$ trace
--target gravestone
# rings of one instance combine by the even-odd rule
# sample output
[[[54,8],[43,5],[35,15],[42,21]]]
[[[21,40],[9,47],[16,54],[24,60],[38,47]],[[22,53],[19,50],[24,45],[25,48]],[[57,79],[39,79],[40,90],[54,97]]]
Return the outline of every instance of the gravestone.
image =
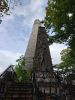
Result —
[[[32,68],[33,67],[37,68],[37,71],[40,67],[41,70],[46,70],[47,69],[52,71],[52,64],[50,52],[48,43],[47,36],[48,36],[46,32],[45,27],[43,27],[41,23],[38,19],[34,21],[32,32],[30,37],[28,45],[26,51],[25,55],[26,67],[28,68]]]

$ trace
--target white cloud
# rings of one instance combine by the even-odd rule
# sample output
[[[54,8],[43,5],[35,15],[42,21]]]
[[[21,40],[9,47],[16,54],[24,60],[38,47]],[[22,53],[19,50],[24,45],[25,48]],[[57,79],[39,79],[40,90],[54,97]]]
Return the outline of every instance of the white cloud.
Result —
[[[0,33],[4,33],[8,31],[2,26],[0,26]]]
[[[36,13],[40,12],[41,8],[42,0],[31,0],[29,4],[25,5],[19,5],[15,7],[14,12],[19,15],[27,16],[31,14],[32,13],[36,12]]]
[[[44,18],[45,14],[45,8],[44,10],[42,9],[46,7],[41,6],[43,5],[45,1],[41,0],[31,0],[29,4],[20,6],[16,6],[15,10],[14,8],[14,13],[19,16],[20,15],[21,15],[25,17],[25,21],[24,21],[23,25],[29,25],[27,26],[31,27],[35,19],[39,19],[42,20]],[[47,3],[47,2],[46,1],[46,3]],[[42,10],[43,10],[43,11],[42,12]]]
[[[12,64],[12,65],[16,64],[16,59],[17,59],[22,55],[20,53],[16,53],[9,51],[4,50],[0,50],[0,73],[2,73],[8,66]]]
[[[14,16],[11,12],[10,15],[4,15],[2,19],[2,23],[0,24],[7,23],[9,23],[7,22],[12,20],[13,21],[14,20]]]
[[[43,7],[45,1],[42,0],[31,0],[31,2],[30,5],[27,5],[27,7],[24,6],[24,8],[23,8],[21,13],[19,12],[19,14],[23,14],[25,16],[25,20],[24,19],[23,26],[25,26],[25,25],[29,27],[32,27],[33,24],[35,19],[43,20],[45,15],[45,7]],[[46,4],[47,2],[45,3],[45,6],[46,6]],[[23,11],[26,10],[25,12]],[[23,9],[24,9],[24,10]]]
[[[41,6],[43,2],[41,1],[43,0],[35,0],[37,1],[33,0],[32,1],[32,2],[30,6],[32,8],[32,12],[38,11],[37,12],[38,14],[41,10]]]
[[[53,45],[49,46],[51,54],[52,62],[54,64],[59,64],[61,61],[61,57],[60,52],[64,49],[68,47],[63,44],[58,44],[54,43]]]

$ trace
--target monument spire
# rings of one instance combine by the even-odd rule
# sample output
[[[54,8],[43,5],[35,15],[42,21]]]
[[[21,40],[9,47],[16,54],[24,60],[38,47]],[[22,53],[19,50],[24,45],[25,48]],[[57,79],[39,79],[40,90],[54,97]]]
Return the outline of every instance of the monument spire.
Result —
[[[33,65],[33,60],[35,53],[36,45],[38,32],[38,28],[42,25],[41,24],[39,19],[36,19],[34,22],[31,35],[30,36],[30,37],[27,48],[25,54],[25,59],[27,68],[28,67],[32,67]]]
[[[32,68],[34,66],[37,68],[39,68],[43,70],[47,69],[47,68],[51,70],[52,70],[52,63],[50,53],[47,39],[47,35],[46,32],[45,27],[43,27],[42,28],[41,23],[37,18],[34,22],[32,31],[29,41],[26,51],[25,55],[25,59],[27,68]]]

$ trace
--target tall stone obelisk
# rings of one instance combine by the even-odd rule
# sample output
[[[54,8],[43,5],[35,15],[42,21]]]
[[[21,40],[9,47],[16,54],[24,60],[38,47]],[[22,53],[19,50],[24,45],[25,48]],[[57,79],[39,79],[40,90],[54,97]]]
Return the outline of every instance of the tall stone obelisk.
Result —
[[[41,25],[39,20],[35,20],[34,22],[32,31],[29,41],[25,54],[25,59],[26,65],[28,68],[33,67],[33,60],[35,55],[36,45],[38,32],[38,29]]]
[[[46,27],[42,27],[40,22],[38,19],[34,21],[32,32],[29,40],[28,46],[26,51],[25,56],[26,67],[28,68],[32,68],[33,66],[37,68],[37,69],[44,70],[48,69],[49,71],[49,69],[52,70],[52,64],[51,57],[48,44],[47,38],[47,34],[45,28]]]

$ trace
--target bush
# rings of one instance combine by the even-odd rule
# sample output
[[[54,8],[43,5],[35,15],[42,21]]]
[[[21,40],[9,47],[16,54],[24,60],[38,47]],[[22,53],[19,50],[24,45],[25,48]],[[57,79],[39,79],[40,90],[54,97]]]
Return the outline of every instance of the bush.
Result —
[[[23,69],[24,66],[25,68],[25,60],[24,56],[21,56],[17,61],[18,63],[15,67],[15,71],[19,82],[27,82],[31,81],[31,79],[32,69]]]
[[[22,66],[16,66],[15,69],[17,77],[19,82],[27,82],[31,81],[31,70],[27,69],[29,70],[24,70],[23,71]]]

